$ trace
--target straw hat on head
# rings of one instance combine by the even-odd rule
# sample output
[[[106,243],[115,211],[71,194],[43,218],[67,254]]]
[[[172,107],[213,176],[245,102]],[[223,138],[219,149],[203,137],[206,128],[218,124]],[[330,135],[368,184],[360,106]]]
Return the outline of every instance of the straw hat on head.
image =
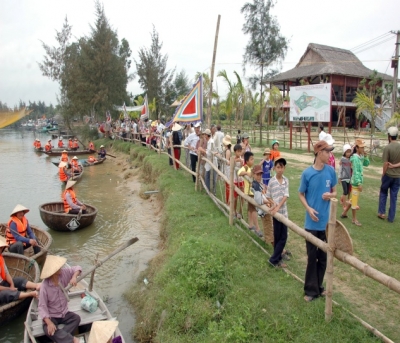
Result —
[[[108,320],[106,321],[95,321],[92,325],[88,343],[107,343],[114,333],[119,323],[118,321]]]
[[[179,123],[174,123],[172,127],[172,131],[178,131],[182,129],[181,125],[177,124]]]
[[[59,140],[62,140],[62,137],[59,137]]]
[[[22,205],[18,204],[14,209],[10,215],[11,216],[12,216],[17,213],[23,211],[25,213],[29,212],[30,210]]]
[[[211,132],[210,129],[207,129],[203,131],[202,134],[204,135],[211,136]]]
[[[365,147],[366,145],[365,146],[365,141],[361,139],[356,139],[355,141],[355,145],[361,148],[361,147]]]
[[[269,148],[266,148],[263,153],[264,154],[262,155],[271,154],[271,152]]]
[[[101,145],[100,148],[104,148],[104,145]]]
[[[227,145],[231,145],[232,144],[231,141],[231,137],[230,135],[226,135],[226,137],[225,135],[222,141],[223,144],[227,146]]]
[[[76,181],[70,180],[68,180],[66,187],[66,189],[68,189],[72,187],[76,184]]]
[[[51,142],[51,139],[49,139],[48,142]]]
[[[243,132],[242,139],[249,139],[249,137],[250,137],[248,133],[244,133]]]
[[[388,134],[392,137],[398,136],[398,128],[393,126],[391,127],[389,127],[388,130]]]
[[[62,153],[68,153],[68,151],[67,150],[63,150]]]
[[[40,277],[41,279],[45,279],[50,277],[55,274],[58,270],[60,270],[67,261],[67,259],[63,257],[54,255],[47,255]]]
[[[71,159],[75,160],[78,160],[77,156],[75,156]]]
[[[63,168],[63,167],[67,166],[67,163],[66,163],[62,161],[61,161],[58,166],[59,168]]]
[[[9,246],[8,245],[4,237],[0,236],[0,248],[5,247]]]

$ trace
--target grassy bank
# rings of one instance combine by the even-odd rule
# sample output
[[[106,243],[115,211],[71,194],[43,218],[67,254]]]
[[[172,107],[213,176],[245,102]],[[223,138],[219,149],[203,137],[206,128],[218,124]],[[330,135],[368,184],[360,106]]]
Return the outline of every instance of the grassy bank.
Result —
[[[345,311],[335,306],[333,321],[326,324],[324,317],[324,302],[321,298],[307,305],[303,299],[302,284],[280,271],[269,267],[266,255],[253,244],[246,233],[229,226],[227,218],[223,216],[204,192],[195,192],[191,178],[185,171],[175,171],[168,166],[167,157],[128,143],[114,142],[114,148],[131,154],[132,164],[142,167],[144,184],[154,183],[158,187],[164,206],[164,216],[162,236],[162,250],[144,275],[150,282],[146,287],[142,282],[126,294],[134,305],[138,316],[135,332],[136,339],[141,342],[315,342],[374,342],[378,341]],[[394,340],[400,340],[398,329],[399,316],[398,311],[399,297],[385,288],[369,280],[350,267],[337,262],[335,266],[335,288],[334,299],[369,322]],[[396,267],[400,261],[397,243],[399,236],[394,227],[376,219],[376,178],[367,178],[361,203],[363,228],[356,228],[345,222],[353,238],[356,254],[360,259],[397,278],[399,273]],[[298,180],[305,165],[290,159],[286,174],[290,180],[289,212],[291,220],[302,226],[304,211],[297,197]],[[290,269],[301,277],[305,275],[305,242],[291,232],[288,245],[294,256],[288,264]],[[367,195],[370,191],[375,197],[373,201]],[[265,247],[270,253],[272,248]]]

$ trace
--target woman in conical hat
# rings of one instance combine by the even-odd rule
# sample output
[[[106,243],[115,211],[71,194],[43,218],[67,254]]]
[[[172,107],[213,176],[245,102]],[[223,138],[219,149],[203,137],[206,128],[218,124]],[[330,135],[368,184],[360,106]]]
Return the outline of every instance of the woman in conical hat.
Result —
[[[0,236],[0,305],[6,304],[17,300],[32,297],[38,298],[38,292],[36,291],[40,289],[40,284],[35,283],[28,281],[22,277],[18,277],[12,278],[9,273],[2,254],[5,248],[8,246],[5,239]],[[27,291],[27,289],[31,289],[34,291]]]
[[[66,188],[62,196],[64,204],[64,207],[65,213],[72,214],[78,214],[80,211],[82,214],[86,214],[86,206],[80,201],[77,198],[74,190],[73,187],[76,183],[76,181],[70,180],[66,183]]]
[[[43,280],[40,291],[39,300],[39,315],[42,319],[44,323],[43,328],[45,335],[54,342],[59,343],[79,343],[78,339],[71,334],[78,328],[80,321],[80,316],[68,310],[68,302],[61,288],[65,288],[69,284],[75,286],[77,283],[77,278],[80,274],[82,270],[80,266],[62,268],[67,261],[64,257],[52,255],[48,255],[41,273],[41,277]],[[60,324],[64,324],[62,329],[56,327]]]
[[[93,322],[91,329],[88,343],[109,343],[113,342],[112,337],[119,323],[118,321],[108,320],[106,321],[97,321]]]
[[[10,252],[24,255],[24,250],[32,246],[35,254],[39,253],[41,249],[39,248],[37,239],[31,229],[28,221],[25,215],[30,210],[22,205],[18,204],[14,209],[10,215],[10,219],[6,230],[6,241],[9,247]]]

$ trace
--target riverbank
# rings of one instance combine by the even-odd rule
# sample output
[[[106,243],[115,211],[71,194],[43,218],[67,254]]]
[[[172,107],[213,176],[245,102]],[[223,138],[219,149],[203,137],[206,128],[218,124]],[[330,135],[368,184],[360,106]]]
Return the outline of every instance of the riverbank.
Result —
[[[162,200],[163,210],[160,235],[162,239],[161,249],[141,278],[149,280],[147,285],[141,281],[126,295],[132,302],[138,317],[134,332],[137,340],[141,342],[287,342],[323,341],[328,342],[377,342],[376,338],[368,332],[342,308],[335,306],[333,321],[327,325],[324,318],[324,301],[319,299],[309,304],[304,303],[302,286],[284,273],[269,266],[265,254],[251,242],[247,233],[229,226],[227,221],[204,192],[195,192],[190,176],[182,170],[176,171],[169,167],[166,155],[159,156],[155,153],[140,146],[119,142],[113,142],[114,148],[129,151],[133,167],[141,168],[145,188],[161,190],[156,197]],[[291,237],[290,242],[294,248],[296,256],[290,263],[290,268],[300,269],[300,265],[304,266],[304,241]],[[353,310],[350,302],[338,291],[338,296],[344,306]],[[303,218],[304,210],[296,210]],[[350,268],[345,268],[344,274],[348,274]],[[302,247],[297,251],[300,240]]]

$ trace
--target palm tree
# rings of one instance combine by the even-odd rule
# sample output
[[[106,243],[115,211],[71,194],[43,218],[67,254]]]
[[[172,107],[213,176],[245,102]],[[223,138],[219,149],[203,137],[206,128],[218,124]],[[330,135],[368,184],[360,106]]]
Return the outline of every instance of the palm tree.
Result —
[[[230,120],[230,133],[232,130],[232,113],[236,106],[236,100],[235,95],[236,97],[235,90],[235,84],[230,81],[225,70],[221,70],[223,71],[218,72],[217,77],[222,77],[225,83],[227,84],[228,88],[228,92],[225,103],[225,111]]]
[[[377,107],[374,100],[374,96],[361,91],[357,92],[356,91],[356,96],[353,101],[356,105],[357,106],[356,113],[356,117],[359,118],[359,117],[364,111],[369,113],[371,116],[371,133],[374,134],[375,132],[375,120],[378,115],[381,115],[382,109],[381,107]]]

